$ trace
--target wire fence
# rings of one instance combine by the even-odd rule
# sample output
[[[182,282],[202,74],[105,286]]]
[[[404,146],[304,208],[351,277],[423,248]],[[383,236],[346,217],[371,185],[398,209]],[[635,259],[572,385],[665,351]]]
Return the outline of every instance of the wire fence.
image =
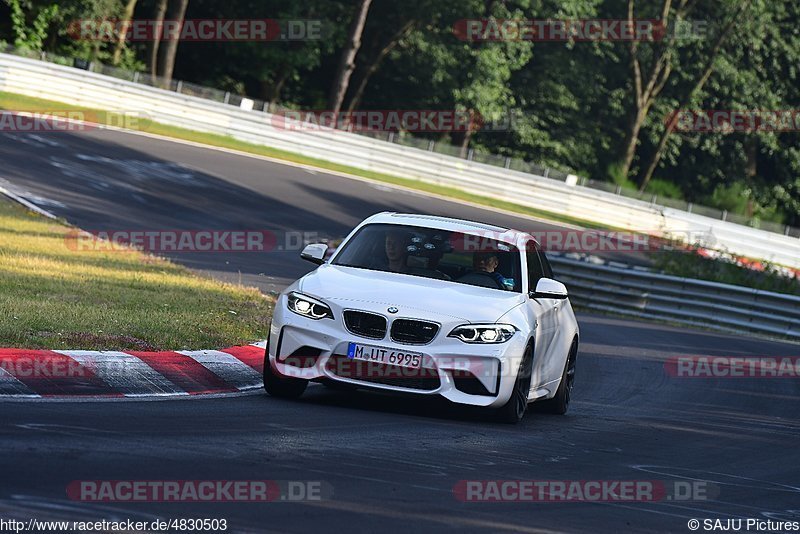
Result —
[[[296,110],[263,100],[175,79],[170,80],[143,72],[126,70],[96,62],[21,49],[8,45],[0,48],[2,52],[77,68],[131,82],[159,88],[220,103],[255,112],[278,113]],[[420,137],[407,132],[372,131],[356,129],[353,133],[388,142],[450,156],[460,157],[475,162],[509,169],[565,182],[570,178],[570,174],[520,158],[514,158],[491,153],[478,148],[465,149],[444,140],[437,140]],[[580,177],[575,185],[608,192],[621,196],[647,202],[655,206],[663,206],[788,236],[800,238],[800,228],[696,204],[684,200],[671,198],[627,188],[608,182]]]

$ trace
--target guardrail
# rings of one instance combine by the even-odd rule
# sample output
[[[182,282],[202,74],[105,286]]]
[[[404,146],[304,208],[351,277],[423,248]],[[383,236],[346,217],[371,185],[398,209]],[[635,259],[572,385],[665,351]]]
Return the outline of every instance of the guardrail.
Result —
[[[280,127],[283,121],[274,121],[272,115],[261,111],[245,110],[221,103],[64,66],[0,53],[0,90],[98,109],[144,113],[165,124],[228,136],[241,140],[353,167],[455,188],[487,197],[594,222],[608,227],[647,233],[695,243],[699,240],[707,247],[800,269],[800,239],[711,218],[578,185],[575,180],[562,181],[388,142],[337,130],[296,131]]]
[[[637,267],[620,267],[562,256],[547,254],[556,272],[555,276],[568,287],[571,302],[578,308],[695,326],[701,326],[722,331],[749,332],[763,335],[800,340],[800,297],[737,286],[661,274]]]

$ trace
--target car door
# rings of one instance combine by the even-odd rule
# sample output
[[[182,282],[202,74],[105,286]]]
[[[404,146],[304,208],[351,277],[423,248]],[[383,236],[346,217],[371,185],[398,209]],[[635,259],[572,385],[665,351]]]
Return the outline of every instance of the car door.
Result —
[[[528,305],[535,316],[538,324],[536,331],[532,380],[532,388],[538,388],[553,380],[553,360],[552,356],[554,340],[558,329],[558,308],[562,301],[548,298],[536,298],[529,296]],[[548,273],[549,264],[543,262],[542,256],[538,246],[534,241],[530,241],[526,248],[526,260],[528,271],[529,294],[532,295],[540,278],[552,276],[552,272]]]
[[[556,328],[550,350],[550,355],[547,374],[551,381],[559,380],[562,375],[568,354],[577,332],[577,326],[571,306],[567,299],[561,300],[555,300],[555,320]],[[545,253],[540,250],[539,252],[546,277],[557,280]]]

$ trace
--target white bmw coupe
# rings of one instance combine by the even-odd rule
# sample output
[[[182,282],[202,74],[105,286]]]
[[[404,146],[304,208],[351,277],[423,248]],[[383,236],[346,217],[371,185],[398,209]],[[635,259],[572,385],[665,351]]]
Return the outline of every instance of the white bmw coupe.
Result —
[[[544,411],[560,414],[566,413],[573,384],[580,331],[564,285],[554,280],[548,260],[530,234],[469,221],[422,215],[381,213],[364,220],[329,256],[327,244],[309,244],[300,256],[320,266],[288,287],[277,300],[267,345],[264,369],[264,387],[271,396],[299,397],[312,380],[336,387],[373,388],[420,395],[438,395],[457,403],[488,408],[504,422],[519,422],[531,402],[539,402]]]

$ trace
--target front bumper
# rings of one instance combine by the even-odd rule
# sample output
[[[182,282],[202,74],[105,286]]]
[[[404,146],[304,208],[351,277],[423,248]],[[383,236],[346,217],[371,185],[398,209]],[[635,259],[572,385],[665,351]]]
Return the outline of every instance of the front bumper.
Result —
[[[270,332],[269,357],[270,363],[277,372],[285,376],[309,380],[325,379],[378,389],[422,395],[439,395],[455,403],[496,408],[506,403],[511,395],[519,365],[527,344],[527,337],[520,331],[508,342],[500,344],[468,344],[446,336],[455,325],[445,325],[430,344],[422,345],[401,344],[390,339],[388,335],[382,339],[368,339],[348,332],[342,321],[340,312],[335,319],[312,320],[288,311],[281,298],[277,304]],[[346,357],[351,342],[397,350],[422,353],[422,369],[418,372],[408,369],[350,360]]]

